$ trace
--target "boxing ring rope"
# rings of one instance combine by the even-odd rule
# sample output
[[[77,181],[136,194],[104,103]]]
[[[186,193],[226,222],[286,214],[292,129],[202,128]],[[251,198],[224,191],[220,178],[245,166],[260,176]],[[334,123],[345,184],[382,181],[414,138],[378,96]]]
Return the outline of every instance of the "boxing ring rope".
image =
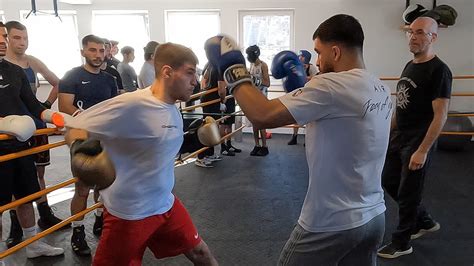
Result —
[[[94,210],[103,206],[103,204],[101,203],[96,203],[90,207],[78,213],[67,218],[61,222],[43,231],[38,233],[34,236],[25,240],[22,242],[9,249],[8,249],[2,253],[0,253],[0,259],[10,255],[32,243],[58,230],[64,226],[75,220],[80,217]]]
[[[193,110],[198,108],[210,105],[217,103],[218,103],[222,100],[218,99],[214,99],[216,100],[206,101],[206,102],[191,106],[187,107],[181,109],[182,112],[187,111]],[[225,97],[225,101],[226,100],[234,97],[231,95],[229,95]]]
[[[30,155],[45,151],[50,149],[64,145],[67,142],[63,141],[43,145],[29,149],[18,152],[8,154],[0,156],[0,162],[3,162],[14,159]]]
[[[199,92],[190,96],[190,100],[192,100],[200,97],[201,96],[209,94],[217,91],[218,89],[216,88],[212,88],[214,89],[211,89]]]
[[[45,134],[49,135],[54,134],[60,132],[58,128],[43,128],[45,129],[40,129],[36,130],[33,136],[41,135],[45,135]],[[0,141],[3,140],[14,139],[14,137],[10,135],[2,134],[0,134]]]

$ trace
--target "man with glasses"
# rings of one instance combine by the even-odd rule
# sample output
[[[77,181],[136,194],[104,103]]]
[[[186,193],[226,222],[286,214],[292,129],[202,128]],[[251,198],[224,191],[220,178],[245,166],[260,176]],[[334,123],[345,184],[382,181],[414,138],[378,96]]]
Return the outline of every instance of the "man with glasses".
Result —
[[[397,86],[397,100],[396,111],[392,118],[390,142],[382,175],[382,184],[388,194],[397,202],[399,209],[399,221],[397,229],[392,235],[392,242],[384,246],[378,251],[378,256],[386,258],[394,258],[412,253],[413,249],[410,244],[410,239],[415,239],[429,232],[440,230],[440,224],[433,220],[421,204],[424,180],[431,156],[431,147],[439,135],[447,118],[449,99],[451,94],[452,76],[449,67],[436,56],[433,45],[437,39],[438,23],[430,17],[419,17],[411,24],[407,34],[409,41],[409,48],[414,57],[404,68]]]

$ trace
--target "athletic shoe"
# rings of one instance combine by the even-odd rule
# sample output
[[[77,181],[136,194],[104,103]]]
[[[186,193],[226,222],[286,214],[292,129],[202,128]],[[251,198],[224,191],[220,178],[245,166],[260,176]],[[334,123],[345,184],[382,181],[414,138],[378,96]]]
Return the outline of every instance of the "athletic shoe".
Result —
[[[254,146],[253,150],[250,152],[250,155],[253,156],[259,156],[257,155],[258,151],[263,147],[258,146]]]
[[[297,143],[297,135],[292,135],[292,136],[291,140],[286,144],[290,145],[296,145]]]
[[[9,211],[10,215],[11,223],[9,236],[5,242],[7,247],[10,248],[22,242],[23,235],[23,231],[17,217],[17,214],[15,210],[11,210]]]
[[[260,148],[257,153],[256,155],[259,156],[265,156],[269,154],[269,152],[268,147],[260,147]]]
[[[235,153],[241,153],[242,151],[242,150],[235,147],[231,145],[227,146],[229,151],[231,151]]]
[[[43,204],[38,204],[37,207],[40,217],[37,222],[38,226],[43,230],[45,230],[61,222],[62,222],[62,220],[54,215],[54,213],[51,207],[46,203],[41,203]],[[68,224],[64,226],[60,229],[69,228],[70,224]]]
[[[72,249],[75,253],[76,255],[81,256],[90,256],[91,254],[91,250],[88,245],[85,239],[85,232],[84,225],[80,225],[82,226],[74,227],[73,229],[73,233],[71,239],[71,243]]]
[[[94,235],[98,236],[99,237],[101,236],[103,224],[103,214],[102,214],[99,216],[98,217],[95,213],[95,221],[93,227],[93,231]]]
[[[389,243],[378,250],[377,254],[379,257],[392,259],[395,258],[405,255],[411,254],[413,251],[413,247],[409,246],[405,248],[398,247],[398,246],[392,243]]]
[[[213,162],[217,161],[221,161],[223,158],[217,154],[215,154],[213,155],[204,157],[206,158],[204,159],[212,163]]]
[[[440,229],[440,225],[438,222],[431,220],[430,221],[426,221],[422,226],[413,232],[416,232],[411,235],[411,240],[416,239],[426,234],[431,232],[435,232],[439,230]]]
[[[34,258],[42,256],[56,256],[64,254],[64,249],[56,247],[51,246],[40,240],[41,241],[36,241],[27,246],[26,247],[26,252],[27,258]]]
[[[197,166],[205,168],[210,168],[214,167],[211,162],[208,161],[204,159],[196,159],[195,164]]]
[[[221,150],[221,154],[225,156],[235,156],[235,153],[233,151],[227,150]]]

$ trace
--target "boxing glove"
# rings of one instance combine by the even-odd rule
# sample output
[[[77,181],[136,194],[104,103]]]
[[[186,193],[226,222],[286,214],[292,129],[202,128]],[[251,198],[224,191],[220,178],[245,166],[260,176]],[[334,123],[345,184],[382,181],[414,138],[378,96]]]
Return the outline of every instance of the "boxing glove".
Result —
[[[19,141],[23,142],[27,140],[32,137],[36,129],[35,121],[29,116],[25,115],[19,116],[21,115],[10,115],[0,119],[0,133],[2,133],[14,136]]]
[[[205,49],[207,58],[211,64],[217,68],[220,76],[227,84],[230,93],[232,94],[233,90],[240,84],[248,82],[248,83],[252,83],[252,78],[245,65],[245,59],[235,41],[227,36],[219,35],[208,39],[205,43]]]
[[[221,142],[221,138],[219,130],[217,123],[212,117],[208,116],[204,118],[204,120],[202,125],[198,128],[197,133],[200,144],[201,143],[206,146],[211,147],[215,146]]]
[[[279,79],[284,78],[283,83],[283,87],[287,93],[299,88],[303,87],[306,81],[306,77],[303,65],[296,54],[291,51],[283,51],[274,56],[272,62],[271,71],[274,78]]]
[[[91,139],[87,139],[85,140],[76,140],[70,145],[71,161],[71,170],[73,175],[86,185],[100,190],[108,187],[114,182],[116,175],[114,165],[104,150],[99,140]]]

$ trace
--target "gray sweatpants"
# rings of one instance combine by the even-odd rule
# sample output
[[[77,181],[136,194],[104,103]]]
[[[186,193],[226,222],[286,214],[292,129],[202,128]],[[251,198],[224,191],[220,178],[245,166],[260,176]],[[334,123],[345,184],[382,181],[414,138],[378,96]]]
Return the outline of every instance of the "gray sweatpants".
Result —
[[[362,265],[360,266],[376,265],[377,250],[382,242],[385,229],[385,216],[383,212],[367,223],[359,227],[343,231],[314,233],[306,231],[298,224],[295,227],[283,249],[280,255],[278,265],[296,265],[300,266],[309,265],[322,265],[326,266],[335,265]]]

